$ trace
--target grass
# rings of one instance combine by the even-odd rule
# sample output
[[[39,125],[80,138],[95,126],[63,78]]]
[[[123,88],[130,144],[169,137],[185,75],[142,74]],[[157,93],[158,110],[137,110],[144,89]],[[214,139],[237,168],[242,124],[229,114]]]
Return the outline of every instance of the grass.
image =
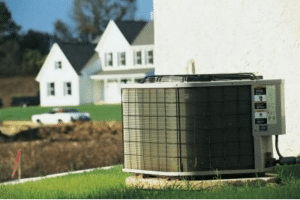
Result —
[[[100,105],[86,104],[88,105],[72,106],[70,107],[72,108],[76,108],[83,112],[87,112],[90,113],[93,120],[106,121],[115,120],[121,120],[121,105]],[[31,120],[31,116],[34,114],[41,114],[49,111],[52,107],[44,107],[34,106],[32,107],[25,107],[27,108],[19,107],[14,107],[2,109],[0,109],[0,123],[1,121],[10,120]]]
[[[282,184],[275,186],[264,186],[259,183],[255,185],[233,186],[225,186],[221,188],[196,190],[190,189],[191,190],[172,189],[172,188],[160,190],[145,190],[137,188],[130,188],[125,186],[125,178],[131,174],[122,172],[122,165],[118,165],[117,167],[109,170],[99,170],[89,173],[77,174],[54,178],[41,180],[42,181],[23,183],[25,184],[0,186],[0,198],[33,198],[45,199],[54,198],[74,198],[78,199],[85,198],[92,198],[103,199],[116,198],[120,199],[124,198],[129,199],[135,198],[140,199],[154,198],[165,199],[185,199],[189,198],[206,199],[224,199],[228,198],[233,199],[265,199],[269,198],[278,199],[283,199],[300,198],[300,165],[286,166],[278,166],[277,169],[278,173],[282,180]]]
[[[0,198],[39,198],[43,199],[56,198],[95,198],[103,196],[106,196],[107,191],[116,189],[119,190],[125,187],[124,179],[130,174],[123,173],[121,170],[122,166],[118,165],[117,167],[112,169],[106,170],[98,170],[88,173],[76,174],[60,177],[45,179],[39,181],[33,182],[29,182],[22,184],[14,185],[0,186]]]

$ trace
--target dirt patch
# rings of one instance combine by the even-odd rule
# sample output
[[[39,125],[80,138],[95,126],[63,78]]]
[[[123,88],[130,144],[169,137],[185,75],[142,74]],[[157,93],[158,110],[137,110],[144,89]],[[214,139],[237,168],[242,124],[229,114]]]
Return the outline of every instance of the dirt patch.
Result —
[[[106,166],[123,163],[122,127],[120,122],[78,122],[73,124],[37,127],[24,131],[10,137],[2,134],[2,141],[0,133],[0,182],[11,180],[11,175],[16,154],[19,148],[22,150],[21,166],[22,168],[22,178],[42,176],[55,173],[66,172],[72,170],[78,170]]]
[[[32,128],[37,126],[36,124],[31,121],[2,121],[4,122],[0,123],[0,133],[2,132],[4,134],[9,136],[14,135],[22,131],[25,131]]]

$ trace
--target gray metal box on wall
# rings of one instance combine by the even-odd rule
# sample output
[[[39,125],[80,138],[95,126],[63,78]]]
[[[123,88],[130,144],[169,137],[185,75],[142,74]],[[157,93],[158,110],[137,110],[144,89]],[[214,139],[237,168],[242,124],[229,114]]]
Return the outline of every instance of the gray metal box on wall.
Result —
[[[123,85],[122,90],[122,109],[124,152],[124,167],[122,171],[155,175],[178,176],[210,175],[215,173],[224,174],[247,173],[264,172],[270,169],[269,161],[273,156],[272,135],[285,134],[285,123],[283,89],[283,80],[263,80],[244,74],[221,74],[214,75],[166,76],[147,78],[145,83]]]

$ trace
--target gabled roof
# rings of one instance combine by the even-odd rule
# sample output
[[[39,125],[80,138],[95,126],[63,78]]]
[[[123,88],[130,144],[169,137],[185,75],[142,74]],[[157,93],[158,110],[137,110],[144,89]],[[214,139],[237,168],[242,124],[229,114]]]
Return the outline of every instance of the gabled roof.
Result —
[[[72,44],[62,43],[58,43],[59,46],[71,64],[78,75],[80,75],[80,71],[82,70],[84,66],[87,62],[92,56],[95,52],[95,50],[96,44]]]
[[[154,21],[149,21],[140,32],[136,38],[134,40],[132,44],[133,45],[145,45],[154,44]]]
[[[97,45],[101,39],[102,35],[100,35],[96,37],[92,42],[92,43]]]
[[[133,44],[132,43],[139,34],[144,27],[148,23],[144,21],[115,21],[115,23],[124,36],[127,40],[129,44]]]

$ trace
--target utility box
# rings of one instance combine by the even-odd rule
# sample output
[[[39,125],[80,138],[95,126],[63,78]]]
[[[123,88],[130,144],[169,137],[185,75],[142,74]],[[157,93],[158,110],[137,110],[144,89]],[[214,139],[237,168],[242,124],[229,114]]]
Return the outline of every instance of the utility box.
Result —
[[[122,109],[124,152],[124,167],[123,171],[144,174],[164,176],[196,176],[220,174],[263,173],[271,169],[271,164],[273,156],[272,135],[285,134],[284,85],[284,80],[263,80],[262,78],[249,73],[241,74],[218,74],[196,75],[171,75],[147,77],[142,83],[123,85],[122,89]]]

